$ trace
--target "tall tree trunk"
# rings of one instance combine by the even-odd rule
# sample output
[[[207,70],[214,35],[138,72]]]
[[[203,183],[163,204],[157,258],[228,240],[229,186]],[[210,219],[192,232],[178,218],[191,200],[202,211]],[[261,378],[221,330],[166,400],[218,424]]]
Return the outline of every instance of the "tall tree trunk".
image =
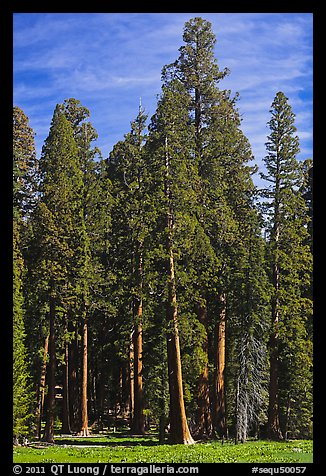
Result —
[[[169,167],[168,142],[167,137],[165,139],[165,158],[166,162],[165,195],[169,201],[169,205],[166,216],[167,230],[167,239],[166,243],[168,258],[168,290],[167,313],[167,322],[168,326],[167,337],[168,372],[170,404],[170,436],[172,444],[192,444],[194,441],[189,430],[186,416],[183,392],[182,372],[178,325],[177,312],[177,302],[172,238],[174,224],[173,215],[172,198],[169,181]]]
[[[143,402],[142,368],[142,296],[141,298],[142,290],[142,256],[140,251],[138,259],[138,268],[136,272],[138,273],[138,297],[134,299],[134,321],[133,340],[134,362],[134,409],[132,429],[134,434],[145,434],[144,425]]]
[[[203,147],[201,134],[202,116],[202,103],[201,92],[200,90],[197,86],[195,89],[195,98],[194,96],[195,102],[194,106],[195,112],[195,139],[197,152],[199,160],[199,169],[200,175],[202,172],[202,147]]]
[[[225,293],[221,293],[219,296],[221,307],[219,318],[215,328],[215,353],[214,384],[213,391],[214,389],[213,408],[213,420],[214,430],[223,438],[227,438],[226,412],[225,393],[225,360],[226,338],[226,297]]]
[[[129,372],[130,392],[130,428],[132,428],[132,424],[134,416],[134,348],[133,339],[133,335],[132,333],[130,340],[129,361]]]
[[[144,429],[143,398],[142,377],[142,325],[140,322],[134,326],[134,332],[133,336],[134,344],[134,405],[133,426],[132,431],[136,434],[144,434],[145,430]],[[141,303],[137,311],[140,312],[141,307]]]
[[[47,411],[46,423],[44,432],[43,441],[50,443],[54,443],[54,432],[55,410],[55,383],[56,361],[56,350],[55,327],[55,305],[53,296],[50,296],[49,325],[49,358],[48,381]]]
[[[196,412],[196,426],[194,432],[196,436],[201,438],[204,436],[211,437],[213,429],[212,424],[210,407],[209,386],[208,361],[208,351],[207,322],[207,313],[206,300],[205,303],[198,305],[197,315],[199,321],[205,326],[205,337],[202,345],[202,349],[207,359],[204,367],[200,375],[196,392],[197,411]]]
[[[171,247],[169,253],[169,276],[167,312],[167,319],[169,328],[167,336],[168,369],[169,379],[170,409],[170,435],[172,444],[190,444],[194,443],[193,439],[190,433],[187,422],[184,402],[182,376],[180,348],[177,315],[177,305],[174,270],[174,259]]]
[[[273,303],[272,308],[272,330],[270,338],[270,371],[269,394],[268,420],[267,425],[267,434],[269,439],[277,440],[282,438],[279,419],[279,399],[278,376],[279,372],[278,339],[278,328],[279,314],[277,301],[279,300],[276,298]]]
[[[279,352],[278,348],[279,342],[278,334],[279,314],[279,287],[280,273],[278,261],[278,244],[279,240],[278,209],[278,205],[276,202],[275,209],[275,217],[273,238],[275,249],[275,253],[273,267],[273,279],[274,295],[272,301],[272,321],[270,341],[270,371],[269,394],[268,420],[267,425],[267,434],[269,439],[276,440],[282,439],[279,417],[279,386],[278,382],[279,366]]]
[[[68,321],[68,328],[69,332],[74,333],[74,337],[68,345],[68,363],[69,385],[68,390],[69,394],[68,399],[69,404],[70,426],[72,433],[77,433],[79,430],[81,425],[80,420],[80,404],[79,406],[80,398],[79,392],[78,363],[78,338],[75,326],[71,321]]]
[[[78,433],[82,436],[89,436],[88,421],[88,401],[87,397],[88,375],[88,330],[87,319],[84,315],[83,324],[83,337],[82,360],[82,380],[81,403],[81,431]]]
[[[281,434],[279,418],[279,405],[278,400],[279,396],[278,385],[278,336],[277,331],[273,331],[270,340],[270,372],[269,395],[268,420],[267,427],[267,434],[269,439],[276,440],[281,439]]]
[[[44,343],[43,358],[41,368],[40,379],[38,391],[38,396],[36,416],[36,435],[40,440],[41,436],[41,428],[44,406],[45,393],[46,375],[47,361],[49,341],[49,336],[46,336]]]
[[[69,399],[69,349],[68,347],[69,345],[67,341],[65,343],[65,360],[63,380],[63,408],[62,429],[62,433],[67,434],[71,433],[70,422]]]

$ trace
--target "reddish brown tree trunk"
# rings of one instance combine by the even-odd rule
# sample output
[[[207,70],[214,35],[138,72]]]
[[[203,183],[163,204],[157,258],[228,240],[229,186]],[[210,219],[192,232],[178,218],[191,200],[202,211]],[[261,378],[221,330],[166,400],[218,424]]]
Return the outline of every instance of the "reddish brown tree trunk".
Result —
[[[139,253],[137,271],[138,289],[138,297],[134,299],[134,323],[133,338],[134,370],[134,376],[133,380],[134,384],[134,408],[132,430],[134,434],[145,434],[144,425],[143,402],[142,366],[142,288],[142,256],[140,251]]]
[[[133,339],[133,335],[132,335],[130,340],[129,361],[129,372],[130,392],[130,426],[132,429],[132,425],[134,413],[134,350]]]
[[[82,364],[82,374],[81,409],[81,431],[78,433],[82,436],[89,436],[88,421],[88,401],[87,396],[88,374],[88,330],[87,319],[88,318],[84,317],[83,324],[83,341]]]
[[[188,427],[184,402],[182,377],[181,360],[178,326],[177,315],[177,305],[174,270],[174,262],[172,250],[170,248],[169,267],[169,286],[167,309],[167,318],[169,329],[167,337],[168,370],[169,380],[170,408],[170,435],[172,444],[190,444],[194,443]]]
[[[186,416],[183,392],[182,372],[178,325],[176,287],[175,278],[173,249],[172,240],[174,224],[173,214],[172,199],[169,182],[169,165],[168,142],[167,137],[165,139],[165,165],[166,169],[165,188],[165,196],[169,201],[169,205],[166,216],[167,232],[167,237],[166,246],[168,257],[168,289],[167,312],[167,322],[168,326],[167,337],[168,372],[170,404],[170,438],[172,444],[192,444],[194,441],[189,430]]]
[[[51,295],[50,298],[49,323],[49,358],[48,381],[47,411],[46,423],[44,432],[43,441],[50,443],[54,443],[54,432],[55,410],[55,383],[56,361],[56,350],[55,327],[55,306],[54,299]]]
[[[140,320],[134,327],[133,339],[134,357],[134,376],[133,380],[134,384],[134,406],[133,421],[132,430],[134,434],[145,434],[144,425],[143,402],[142,370],[142,326]],[[137,310],[138,318],[141,318],[142,311],[141,308],[141,302],[140,302]]]
[[[214,385],[213,412],[213,420],[214,430],[223,438],[227,437],[226,413],[225,396],[225,361],[226,339],[226,297],[224,293],[222,293],[219,298],[221,307],[219,319],[215,328],[215,352]]]
[[[198,305],[198,309],[197,313],[198,319],[205,327],[205,337],[202,346],[203,351],[207,359],[201,374],[200,373],[196,394],[197,409],[196,414],[196,425],[194,433],[197,437],[201,438],[205,436],[211,437],[213,431],[210,406],[209,387],[208,358],[208,349],[207,326],[207,312],[206,301],[205,303]]]

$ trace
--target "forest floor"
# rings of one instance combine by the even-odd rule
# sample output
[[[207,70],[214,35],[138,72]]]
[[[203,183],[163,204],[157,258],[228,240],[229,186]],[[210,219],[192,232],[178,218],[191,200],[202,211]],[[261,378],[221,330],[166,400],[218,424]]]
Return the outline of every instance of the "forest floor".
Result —
[[[284,442],[274,442],[262,440],[254,440],[235,445],[233,441],[220,442],[222,441],[198,442],[191,446],[179,445],[159,444],[157,435],[148,435],[140,437],[124,434],[109,433],[105,436],[101,435],[93,435],[89,437],[81,437],[61,436],[56,438],[54,445],[46,446],[37,441],[24,447],[14,447],[13,456],[14,463],[145,463],[235,463],[239,462],[254,463],[313,463],[313,442],[309,440],[291,440]]]

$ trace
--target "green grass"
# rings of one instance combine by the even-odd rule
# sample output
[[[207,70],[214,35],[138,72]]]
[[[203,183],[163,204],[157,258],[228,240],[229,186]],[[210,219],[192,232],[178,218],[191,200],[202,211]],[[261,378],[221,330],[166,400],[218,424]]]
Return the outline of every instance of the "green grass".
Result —
[[[126,435],[118,436],[111,434],[106,437],[72,438],[57,438],[54,446],[44,448],[22,447],[14,447],[13,458],[15,463],[103,463],[223,463],[235,463],[239,462],[256,463],[309,463],[313,462],[312,451],[312,440],[301,440],[282,442],[258,441],[249,441],[244,444],[237,445],[229,441],[223,444],[218,441],[203,443],[188,446],[180,445],[159,445],[156,436],[134,437]],[[101,448],[96,445],[103,445]]]

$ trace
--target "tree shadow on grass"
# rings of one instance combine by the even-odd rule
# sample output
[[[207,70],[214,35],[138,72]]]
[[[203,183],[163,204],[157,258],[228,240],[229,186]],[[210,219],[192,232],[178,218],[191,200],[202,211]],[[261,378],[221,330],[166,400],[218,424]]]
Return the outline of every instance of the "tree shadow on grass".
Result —
[[[129,434],[116,436],[115,434],[107,436],[107,441],[101,441],[91,440],[92,436],[88,437],[84,437],[76,438],[73,437],[69,438],[61,438],[56,440],[55,444],[59,446],[65,446],[96,447],[124,447],[147,446],[158,446],[159,444],[158,439],[154,439],[152,435],[131,435]],[[106,437],[101,435],[101,439]],[[109,441],[112,439],[113,441]]]

